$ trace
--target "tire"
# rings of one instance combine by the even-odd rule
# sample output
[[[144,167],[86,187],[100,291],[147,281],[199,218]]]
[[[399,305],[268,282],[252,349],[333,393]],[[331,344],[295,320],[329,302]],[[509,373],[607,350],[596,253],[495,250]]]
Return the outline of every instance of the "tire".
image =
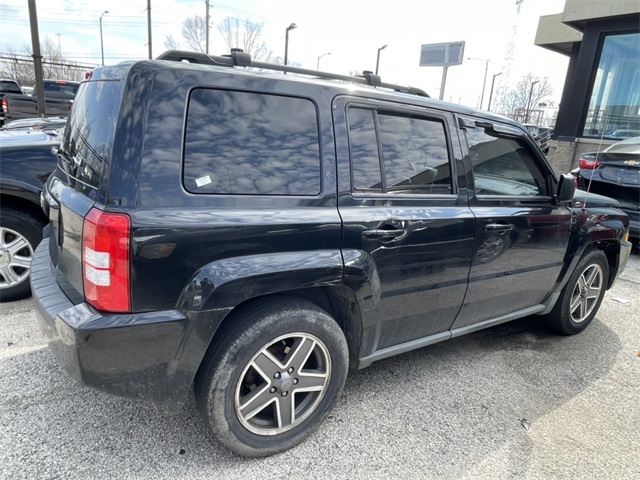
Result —
[[[345,383],[349,361],[347,344],[343,332],[332,317],[311,302],[294,298],[263,299],[234,315],[233,324],[210,349],[195,379],[195,397],[201,414],[216,438],[232,451],[242,456],[261,457],[278,453],[298,445],[320,426],[336,403]]]
[[[44,222],[24,211],[9,207],[2,206],[0,217],[0,302],[10,301],[28,297],[31,292],[29,278],[32,256],[37,246],[42,239],[42,230]]]
[[[584,254],[563,290],[556,304],[547,317],[550,327],[559,333],[566,335],[572,335],[581,332],[591,323],[599,308],[605,294],[609,267],[606,256],[599,250],[589,250]]]

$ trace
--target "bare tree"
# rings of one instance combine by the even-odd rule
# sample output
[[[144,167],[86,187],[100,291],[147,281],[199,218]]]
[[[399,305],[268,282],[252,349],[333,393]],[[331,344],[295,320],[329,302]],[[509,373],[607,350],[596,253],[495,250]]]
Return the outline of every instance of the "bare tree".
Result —
[[[534,76],[532,73],[529,73],[518,82],[514,88],[507,92],[502,98],[500,106],[500,111],[504,114],[524,123],[528,122],[531,113],[540,103],[549,103],[544,101],[554,92],[547,78]]]
[[[183,22],[182,31],[182,35],[186,42],[189,48],[193,51],[204,53],[206,52],[206,22],[203,16],[196,15],[188,18]]]
[[[171,34],[165,36],[164,45],[168,50],[180,50],[181,48],[180,42],[176,41]]]
[[[253,22],[248,19],[243,20],[238,17],[226,17],[217,27],[223,38],[229,50],[233,48],[240,48],[246,53],[251,54],[252,59],[259,61],[270,62],[275,60],[273,51],[262,38],[264,23]]]
[[[55,79],[79,81],[83,79],[86,72],[93,67],[86,65],[82,65],[64,58],[61,53],[59,43],[45,35],[41,45],[41,51],[43,59],[43,77],[47,79]],[[19,50],[9,45],[3,59],[0,60],[0,77],[15,79],[20,85],[27,86],[35,84],[35,73],[31,45],[23,44]]]

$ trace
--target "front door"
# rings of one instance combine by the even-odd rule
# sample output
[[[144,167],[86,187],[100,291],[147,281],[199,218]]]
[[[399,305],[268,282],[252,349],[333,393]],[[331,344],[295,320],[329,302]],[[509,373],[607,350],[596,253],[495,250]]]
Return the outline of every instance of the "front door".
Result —
[[[570,233],[572,215],[568,207],[555,204],[553,197],[556,188],[555,179],[548,165],[525,137],[515,129],[512,133],[506,128],[496,129],[486,125],[473,127],[474,123],[466,122],[465,134],[473,180],[473,193],[470,200],[471,209],[476,218],[476,243],[467,294],[454,328],[462,327],[539,305],[544,301],[561,271]]]

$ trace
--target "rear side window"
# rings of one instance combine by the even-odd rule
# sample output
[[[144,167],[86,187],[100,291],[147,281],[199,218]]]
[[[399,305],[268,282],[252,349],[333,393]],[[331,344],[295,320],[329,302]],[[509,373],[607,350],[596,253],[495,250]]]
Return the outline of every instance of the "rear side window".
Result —
[[[378,193],[429,194],[450,194],[452,190],[452,182],[445,128],[442,120],[359,108],[348,108],[349,134],[353,187],[354,191]]]
[[[320,154],[317,117],[315,104],[307,99],[265,94],[199,88],[193,90],[190,96],[187,115],[184,151],[184,184],[187,191],[200,194],[281,195],[312,196],[320,194]]]
[[[483,129],[477,128],[467,130],[467,139],[472,167],[476,193],[480,195],[531,196],[547,196],[548,192],[544,173],[538,165],[530,148],[522,139],[507,137],[500,137],[486,133]]]

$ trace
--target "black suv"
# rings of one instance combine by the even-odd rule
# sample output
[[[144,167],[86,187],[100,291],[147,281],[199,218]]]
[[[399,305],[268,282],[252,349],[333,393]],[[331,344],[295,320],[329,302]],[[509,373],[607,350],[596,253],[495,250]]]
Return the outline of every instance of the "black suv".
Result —
[[[625,266],[629,254],[628,219],[613,200],[594,196],[587,211],[575,205],[572,177],[557,177],[522,126],[506,118],[429,99],[419,90],[381,83],[379,76],[348,77],[255,62],[239,51],[220,58],[171,50],[157,59],[97,69],[79,89],[58,154],[58,165],[44,188],[42,204],[51,222],[34,256],[31,283],[41,323],[59,360],[78,381],[105,392],[149,401],[165,412],[179,412],[192,385],[203,416],[219,440],[238,454],[263,457],[297,445],[323,422],[341,392],[348,370],[366,367],[374,361],[536,313],[565,335],[580,332],[593,320],[605,293]]]

